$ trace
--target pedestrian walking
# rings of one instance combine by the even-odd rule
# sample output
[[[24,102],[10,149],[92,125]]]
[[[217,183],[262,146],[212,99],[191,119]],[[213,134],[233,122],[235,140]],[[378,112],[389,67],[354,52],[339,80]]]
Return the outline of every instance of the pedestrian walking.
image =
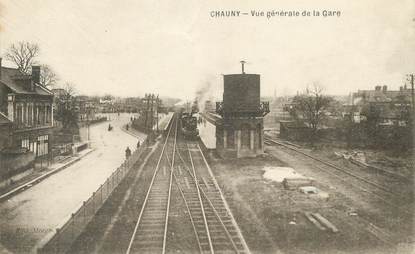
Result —
[[[137,144],[137,149],[141,148],[140,147],[140,141],[138,141]]]
[[[127,160],[131,155],[131,151],[129,147],[127,146],[126,150],[125,151],[125,155]]]

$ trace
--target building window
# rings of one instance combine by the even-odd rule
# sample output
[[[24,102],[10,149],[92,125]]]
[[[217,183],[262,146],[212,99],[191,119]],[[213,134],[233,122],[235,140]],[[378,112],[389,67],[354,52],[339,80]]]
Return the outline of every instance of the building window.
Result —
[[[36,125],[40,125],[40,110],[39,106],[35,106],[35,119]]]
[[[48,153],[48,135],[42,135],[44,136],[39,136],[38,138],[37,153],[38,151],[37,156],[47,155]]]
[[[30,146],[29,139],[22,139],[21,142],[21,147],[24,148],[28,148],[26,149],[30,150]]]
[[[28,107],[28,125],[31,126],[32,126],[33,122],[33,108],[32,104],[29,104]]]
[[[16,121],[19,126],[22,124],[22,120],[23,116],[22,111],[23,110],[22,105],[17,105],[16,108]]]
[[[46,123],[50,123],[50,119],[51,121],[50,116],[51,116],[50,111],[50,106],[46,106],[46,113],[45,111],[46,115]]]

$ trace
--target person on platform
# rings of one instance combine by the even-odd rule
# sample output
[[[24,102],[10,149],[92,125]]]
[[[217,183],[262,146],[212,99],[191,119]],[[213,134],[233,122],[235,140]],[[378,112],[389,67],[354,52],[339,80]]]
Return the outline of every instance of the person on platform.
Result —
[[[131,155],[131,151],[129,147],[127,146],[126,150],[125,151],[125,155],[127,160]]]

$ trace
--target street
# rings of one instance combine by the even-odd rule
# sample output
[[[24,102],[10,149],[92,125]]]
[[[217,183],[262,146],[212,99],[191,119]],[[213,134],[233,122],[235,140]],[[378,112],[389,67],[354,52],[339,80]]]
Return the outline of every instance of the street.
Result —
[[[109,133],[108,128],[109,122],[101,123],[90,127],[91,146],[96,150],[78,162],[39,183],[27,190],[22,192],[0,204],[1,223],[0,230],[0,254],[2,248],[4,252],[27,252],[34,249],[43,237],[55,229],[59,224],[64,222],[71,213],[76,211],[83,201],[89,198],[92,194],[105,180],[124,160],[124,151],[128,145],[133,152],[137,143],[137,139],[121,130],[121,126],[126,124],[130,119],[130,114],[122,114],[118,116],[113,114],[110,123],[115,128]]]

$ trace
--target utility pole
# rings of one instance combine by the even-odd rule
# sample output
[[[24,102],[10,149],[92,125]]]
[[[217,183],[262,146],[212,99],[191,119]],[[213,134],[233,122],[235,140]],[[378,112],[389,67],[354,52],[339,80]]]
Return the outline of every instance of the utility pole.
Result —
[[[86,114],[87,112],[87,135],[88,143],[88,147],[90,147],[90,129],[89,114],[89,110],[90,110],[87,106]]]
[[[151,119],[150,117],[151,122],[150,120],[151,123],[150,128],[151,132],[153,131],[154,119],[154,96],[155,98],[154,94],[151,94],[151,111],[150,115]]]
[[[147,94],[146,93],[144,101],[146,102],[145,118],[144,128],[147,132],[148,128],[148,120],[149,106],[149,102],[150,104],[149,100],[150,98],[148,97],[151,97]]]
[[[158,115],[159,111],[158,113],[159,109],[159,95],[157,95],[156,102],[156,115],[157,119],[156,117],[157,125],[157,134],[159,131],[159,113]]]
[[[411,84],[411,107],[413,116],[415,116],[415,99],[414,86],[414,82],[415,74],[408,74],[407,77],[408,75],[408,80]]]

